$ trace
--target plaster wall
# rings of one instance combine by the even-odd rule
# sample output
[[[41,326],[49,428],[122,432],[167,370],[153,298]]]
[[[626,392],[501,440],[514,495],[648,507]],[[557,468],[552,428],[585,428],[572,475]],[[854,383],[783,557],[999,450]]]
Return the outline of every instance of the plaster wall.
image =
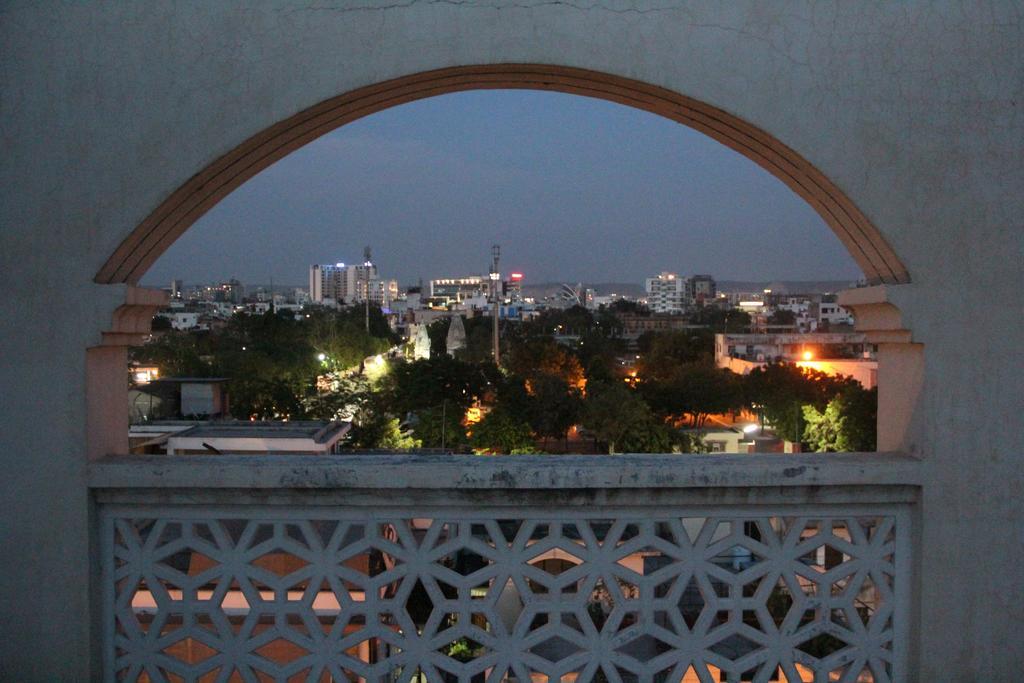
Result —
[[[658,85],[726,110],[771,134],[801,154],[843,190],[880,230],[911,273],[912,281],[891,293],[925,355],[921,394],[904,448],[922,459],[921,519],[919,680],[1013,680],[1024,657],[1024,605],[1018,599],[1024,555],[1024,511],[1018,501],[1024,478],[1018,442],[1024,366],[1020,297],[1024,256],[1024,30],[1016,3],[690,3],[412,0],[400,3],[368,1],[356,3],[288,2],[241,7],[225,4],[68,4],[11,1],[0,6],[0,268],[2,336],[0,381],[14,401],[5,401],[0,452],[4,474],[0,546],[9,552],[1,578],[0,677],[5,680],[79,680],[96,675],[89,547],[90,503],[86,477],[86,348],[95,345],[125,293],[122,285],[93,285],[93,276],[132,229],[187,179],[255,133],[322,100],[366,85],[431,69],[473,64],[538,63],[587,68]]]

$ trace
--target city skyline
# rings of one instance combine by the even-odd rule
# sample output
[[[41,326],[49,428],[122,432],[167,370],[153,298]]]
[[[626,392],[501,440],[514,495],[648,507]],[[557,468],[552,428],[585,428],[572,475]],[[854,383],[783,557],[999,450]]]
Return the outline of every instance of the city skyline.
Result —
[[[146,274],[143,284],[160,285],[174,278],[196,283],[236,277],[244,282],[301,284],[311,263],[358,262],[364,244],[371,244],[382,275],[409,284],[432,278],[486,272],[491,243],[501,242],[506,268],[524,272],[530,281],[637,282],[665,270],[684,274],[707,272],[726,280],[857,280],[861,273],[844,248],[811,207],[763,169],[700,133],[652,114],[594,99],[531,91],[486,91],[454,94],[400,106],[352,123],[307,145],[250,180],[202,217]]]

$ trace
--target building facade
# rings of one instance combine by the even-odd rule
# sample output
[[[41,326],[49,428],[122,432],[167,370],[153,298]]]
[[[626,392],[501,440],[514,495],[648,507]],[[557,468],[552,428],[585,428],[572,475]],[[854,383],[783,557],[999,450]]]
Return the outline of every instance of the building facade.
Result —
[[[655,313],[679,314],[685,311],[686,305],[686,281],[675,273],[661,272],[658,276],[646,279],[645,288],[649,308]]]

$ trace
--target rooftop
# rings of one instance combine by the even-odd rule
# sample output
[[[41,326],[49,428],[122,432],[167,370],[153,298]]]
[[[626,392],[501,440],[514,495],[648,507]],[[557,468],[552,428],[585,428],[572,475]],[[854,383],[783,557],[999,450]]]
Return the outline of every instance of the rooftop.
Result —
[[[302,421],[276,422],[226,421],[201,424],[175,434],[176,438],[186,437],[195,438],[239,438],[280,439],[310,439],[317,443],[326,443],[337,437],[345,434],[352,427],[350,422]]]

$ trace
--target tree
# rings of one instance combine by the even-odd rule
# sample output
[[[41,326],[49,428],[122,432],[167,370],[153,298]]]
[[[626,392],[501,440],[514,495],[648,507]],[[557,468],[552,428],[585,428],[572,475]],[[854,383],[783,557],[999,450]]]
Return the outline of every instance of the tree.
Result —
[[[641,357],[637,365],[638,375],[644,379],[662,379],[670,377],[678,371],[680,365],[700,362],[710,364],[714,351],[714,341],[711,333],[703,330],[693,331],[652,332],[644,333],[638,340],[638,346],[641,352]]]
[[[207,377],[213,374],[210,364],[204,361],[201,345],[203,337],[193,333],[171,330],[150,340],[146,345],[131,349],[131,360],[155,364],[159,369],[161,377]]]
[[[398,419],[387,414],[375,411],[367,411],[357,422],[353,424],[349,439],[350,443],[356,447],[395,450],[407,450],[421,446],[421,442],[402,429]]]
[[[315,355],[324,354],[324,367],[329,370],[343,371],[358,367],[367,357],[384,353],[391,347],[390,329],[385,326],[386,331],[380,336],[373,335],[375,318],[371,314],[371,333],[367,335],[364,317],[352,315],[351,309],[339,312],[323,309],[313,311],[308,322],[307,335]],[[370,309],[375,311],[379,313],[379,309]]]
[[[161,315],[155,315],[152,320],[151,325],[151,329],[153,332],[162,331],[167,331],[172,329],[172,325],[171,321],[168,317]]]
[[[829,400],[842,389],[854,382],[847,378],[834,378],[822,372],[788,363],[772,363],[750,371],[744,381],[747,405],[761,415],[762,423],[768,421],[780,437],[793,442],[801,442],[804,433],[803,406],[809,405],[819,410],[824,409]]]
[[[803,436],[804,440],[812,450],[822,452],[874,451],[876,447],[877,390],[864,390],[860,385],[851,384],[830,400],[822,412],[812,405],[805,405],[802,409],[804,419],[806,423]]]
[[[450,410],[460,414],[494,387],[497,372],[493,364],[474,364],[461,361],[443,355],[425,360],[395,363],[387,376],[382,380],[381,389],[388,412],[399,416],[426,408],[440,407],[447,400]]]
[[[655,379],[648,381],[642,374],[641,392],[655,413],[665,418],[687,416],[693,428],[701,428],[709,416],[739,410],[743,405],[743,388],[740,376],[728,370],[718,368],[707,362],[681,364],[674,367],[670,366]]]
[[[555,375],[541,375],[531,382],[532,407],[530,418],[530,425],[537,434],[544,438],[564,438],[568,430],[579,418],[581,403],[579,390]]]
[[[614,313],[618,313],[640,315],[645,315],[649,313],[649,309],[636,301],[624,299],[618,299],[610,304],[608,308]]]
[[[724,310],[714,307],[706,306],[697,310],[691,318],[691,323],[705,325],[715,332],[740,333],[748,332],[752,321],[750,315],[744,311],[734,309]]]
[[[796,315],[792,310],[784,309],[776,309],[768,318],[768,325],[796,325]]]
[[[457,450],[466,446],[468,442],[462,423],[464,411],[459,409],[458,405],[451,403],[445,403],[438,406],[424,409],[417,411],[412,431],[412,436],[420,441],[424,447],[453,449]]]
[[[544,376],[553,377],[571,386],[578,387],[583,386],[584,374],[579,359],[571,352],[548,336],[521,341],[512,346],[504,359],[506,367],[512,372],[532,384]]]
[[[588,393],[583,405],[582,417],[584,426],[595,434],[598,440],[606,444],[609,453],[624,452],[647,453],[670,452],[673,448],[673,431],[657,419],[644,401],[632,391],[620,383],[594,385]]]
[[[480,422],[472,426],[471,444],[477,452],[504,453],[522,452],[535,448],[535,441],[529,423],[524,419],[513,414],[502,408],[498,407],[487,413]]]

